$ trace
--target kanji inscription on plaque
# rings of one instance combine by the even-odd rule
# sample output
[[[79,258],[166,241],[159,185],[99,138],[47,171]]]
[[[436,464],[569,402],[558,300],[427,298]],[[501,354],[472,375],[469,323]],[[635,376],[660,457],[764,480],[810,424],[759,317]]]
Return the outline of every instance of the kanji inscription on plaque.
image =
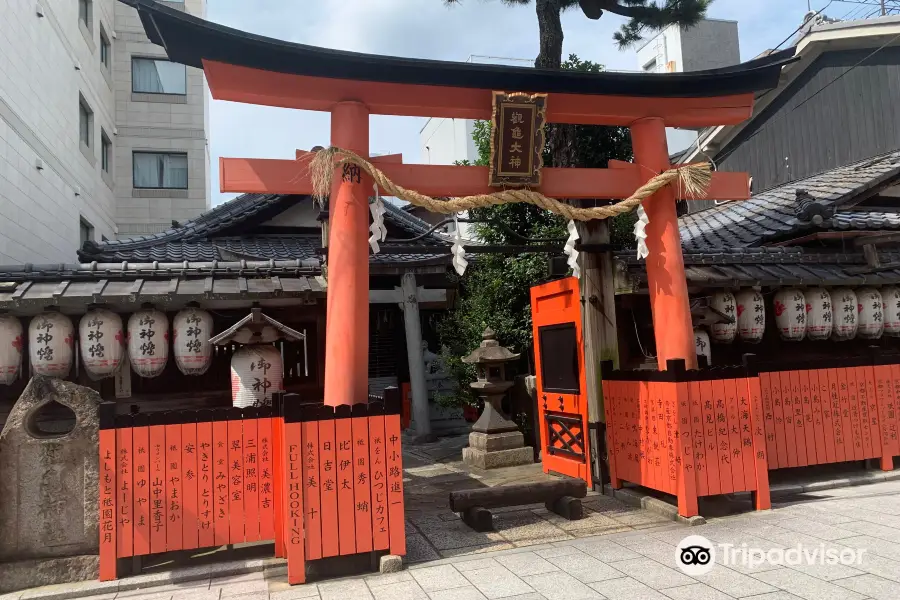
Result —
[[[540,186],[541,180],[542,154],[545,142],[544,126],[547,97],[543,94],[532,95],[520,93],[493,92],[493,110],[490,171],[490,185],[511,187],[522,186]]]

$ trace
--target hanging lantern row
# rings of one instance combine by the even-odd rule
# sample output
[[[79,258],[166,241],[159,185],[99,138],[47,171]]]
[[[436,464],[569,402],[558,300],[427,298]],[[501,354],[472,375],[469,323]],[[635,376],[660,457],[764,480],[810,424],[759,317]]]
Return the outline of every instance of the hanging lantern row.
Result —
[[[125,361],[126,348],[131,367],[137,375],[148,379],[163,373],[169,357],[169,323],[165,313],[151,308],[144,308],[129,317],[126,333],[120,315],[106,309],[96,308],[90,310],[80,319],[78,327],[78,352],[86,372],[91,379],[97,380],[116,376]],[[75,357],[75,331],[72,319],[58,312],[48,311],[33,318],[28,325],[28,344],[30,364],[35,374],[63,378],[69,376]],[[213,333],[213,320],[208,312],[189,306],[175,315],[173,322],[174,336],[172,351],[179,370],[186,375],[200,375],[206,372],[211,364],[212,352],[209,341]],[[11,315],[0,315],[0,385],[11,385],[21,376],[23,351],[23,329],[20,319]]]
[[[878,339],[883,335],[900,336],[900,291],[895,286],[881,289],[863,288],[856,290],[842,288],[829,291],[820,287],[804,291],[794,289],[779,291],[774,300],[776,316],[776,324],[783,340],[798,341],[805,338],[816,341],[831,339],[835,341],[844,341],[856,338],[865,339]],[[884,297],[890,298],[891,306],[885,304]]]
[[[830,290],[823,288],[796,289],[792,288],[778,290],[773,296],[772,305],[776,327],[782,340],[790,341],[809,340],[814,341],[864,339],[879,339],[884,335],[900,338],[900,287],[890,286],[879,289],[869,287],[857,289],[841,288]],[[766,324],[766,307],[761,292],[743,289],[735,294],[726,291],[714,293],[711,300],[711,307],[732,319],[733,323],[718,323],[710,327],[709,338],[712,343],[727,344],[739,339],[745,342],[756,343],[762,340]]]

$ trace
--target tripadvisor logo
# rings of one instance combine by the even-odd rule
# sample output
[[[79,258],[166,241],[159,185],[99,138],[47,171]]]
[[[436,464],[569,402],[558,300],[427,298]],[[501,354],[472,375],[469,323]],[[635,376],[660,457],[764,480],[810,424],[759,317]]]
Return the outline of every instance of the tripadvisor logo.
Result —
[[[709,572],[715,564],[716,548],[709,540],[702,536],[696,535],[690,535],[681,540],[676,549],[676,563],[683,572],[690,576],[702,575]]]
[[[765,564],[787,566],[812,565],[835,565],[839,564],[847,566],[862,564],[866,550],[862,549],[826,547],[824,543],[814,546],[800,544],[787,548],[761,549],[744,544],[738,545],[728,543],[714,544],[704,536],[692,535],[683,539],[677,546],[675,559],[676,565],[686,574],[692,576],[707,574],[715,566],[717,555],[722,566],[738,565],[753,569]]]

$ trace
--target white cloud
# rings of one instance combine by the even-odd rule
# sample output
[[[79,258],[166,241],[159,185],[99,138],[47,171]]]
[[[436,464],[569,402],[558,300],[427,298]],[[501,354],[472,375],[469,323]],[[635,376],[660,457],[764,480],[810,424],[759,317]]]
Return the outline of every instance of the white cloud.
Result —
[[[536,17],[532,6],[510,8],[495,0],[467,0],[458,7],[448,8],[439,0],[219,0],[208,0],[208,19],[257,34],[310,45],[368,53],[431,59],[464,61],[471,55],[532,58],[538,53],[538,31]],[[329,142],[329,115],[321,113],[212,101],[210,107],[210,131],[213,189],[218,186],[218,158],[222,156],[292,158],[297,148],[306,149]],[[800,24],[805,9],[804,2],[787,3],[782,0],[716,0],[710,11],[710,17],[739,20],[742,59],[746,60],[775,45]],[[573,9],[562,16],[565,36],[564,55],[572,53],[614,69],[637,69],[634,52],[617,50],[611,36],[623,20],[612,14],[592,22]],[[408,163],[419,159],[418,133],[423,121],[417,118],[372,116],[370,143],[372,153],[401,152]],[[227,198],[216,191],[212,200],[215,205]]]

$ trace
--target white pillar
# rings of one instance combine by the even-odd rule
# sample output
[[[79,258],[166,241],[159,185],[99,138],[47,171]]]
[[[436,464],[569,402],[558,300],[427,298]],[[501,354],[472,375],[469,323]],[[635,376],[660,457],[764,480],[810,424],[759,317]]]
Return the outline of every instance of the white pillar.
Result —
[[[401,305],[404,315],[407,351],[410,377],[411,403],[411,409],[412,417],[415,423],[416,437],[424,441],[428,439],[431,435],[430,413],[428,403],[428,398],[424,368],[424,361],[422,347],[422,337],[415,275],[411,273],[405,273],[402,277],[401,288],[402,300]]]

